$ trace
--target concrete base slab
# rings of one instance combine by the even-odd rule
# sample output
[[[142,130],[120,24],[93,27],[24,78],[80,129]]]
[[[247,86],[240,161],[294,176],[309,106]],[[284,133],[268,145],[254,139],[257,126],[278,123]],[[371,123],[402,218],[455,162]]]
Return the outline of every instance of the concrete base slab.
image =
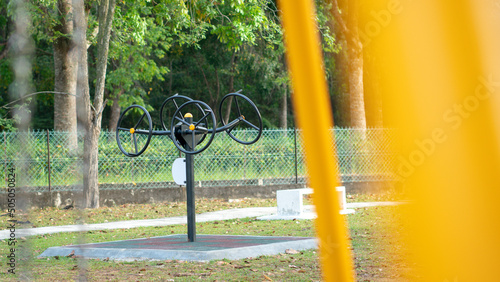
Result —
[[[197,261],[207,261],[219,259],[228,259],[232,260],[284,253],[286,249],[303,250],[317,248],[317,238],[303,237],[250,236],[230,235],[197,235],[197,242],[187,242],[187,235],[170,235],[166,236],[139,239],[115,241],[111,242],[87,244],[56,247],[50,247],[39,256],[39,258],[55,256],[69,256],[73,251],[75,256],[81,256],[85,258],[93,258],[130,261],[135,260],[174,260]]]

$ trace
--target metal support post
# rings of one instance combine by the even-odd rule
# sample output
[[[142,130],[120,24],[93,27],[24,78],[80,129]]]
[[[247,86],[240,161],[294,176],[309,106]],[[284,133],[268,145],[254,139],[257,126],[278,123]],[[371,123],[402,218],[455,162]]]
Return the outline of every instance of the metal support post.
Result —
[[[188,233],[188,242],[196,242],[196,231],[195,204],[194,181],[194,154],[186,154],[185,159],[186,157],[186,184],[187,206],[187,211]],[[186,150],[195,150],[192,148],[186,142],[185,147]],[[186,117],[186,122],[191,123],[192,121],[192,117]],[[196,147],[196,143],[191,146]]]
[[[194,167],[193,162],[194,158],[192,154],[186,154],[186,183],[187,205],[187,211],[188,233],[188,242],[196,242],[196,227],[195,208],[195,204],[194,181]]]

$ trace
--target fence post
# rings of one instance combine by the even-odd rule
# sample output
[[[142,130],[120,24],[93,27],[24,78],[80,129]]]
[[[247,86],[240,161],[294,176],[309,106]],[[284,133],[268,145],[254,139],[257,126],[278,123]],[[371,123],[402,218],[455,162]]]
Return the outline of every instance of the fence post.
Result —
[[[295,162],[294,160],[295,166],[295,184],[298,184],[298,172],[297,155],[297,147],[296,132],[296,128],[294,125],[294,156]]]
[[[46,132],[47,138],[47,158],[48,176],[48,189],[50,195],[51,193],[51,174],[50,157],[50,150],[49,135],[49,131],[47,128]]]

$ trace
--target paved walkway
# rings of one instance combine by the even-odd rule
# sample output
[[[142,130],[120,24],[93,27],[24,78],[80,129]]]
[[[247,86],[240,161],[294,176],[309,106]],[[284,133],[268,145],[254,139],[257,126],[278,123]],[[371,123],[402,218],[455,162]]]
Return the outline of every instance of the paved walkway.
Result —
[[[154,219],[137,220],[119,221],[106,223],[77,225],[68,225],[20,229],[16,229],[15,233],[17,238],[36,235],[49,234],[64,232],[72,232],[128,228],[175,225],[182,224],[187,224],[187,220],[186,216],[178,216],[174,217]],[[220,220],[226,220],[250,217],[258,217],[277,213],[277,207],[256,207],[252,208],[243,208],[231,209],[213,212],[204,213],[196,215],[196,222],[204,222]],[[348,203],[346,208],[355,208],[379,206],[398,205],[405,202],[365,202],[363,203]],[[10,230],[0,230],[0,240],[6,239],[10,237]]]
[[[178,216],[176,217],[162,218],[156,219],[134,220],[120,221],[105,223],[93,224],[56,226],[21,229],[17,229],[15,233],[17,238],[36,235],[49,234],[63,232],[74,232],[113,229],[133,228],[140,227],[163,226],[183,224],[187,224],[187,216]],[[267,215],[275,213],[277,211],[276,207],[257,207],[251,208],[231,209],[213,212],[209,212],[196,215],[196,222],[202,222],[242,218]],[[5,239],[10,237],[10,230],[0,230],[0,239]]]

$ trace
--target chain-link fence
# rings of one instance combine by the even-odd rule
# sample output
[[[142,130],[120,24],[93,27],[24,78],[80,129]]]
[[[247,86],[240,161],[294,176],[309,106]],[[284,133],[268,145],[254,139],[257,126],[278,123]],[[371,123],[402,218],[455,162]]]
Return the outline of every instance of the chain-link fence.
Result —
[[[264,130],[261,139],[255,144],[248,146],[237,143],[226,134],[217,134],[213,142],[207,150],[195,156],[195,174],[196,186],[233,186],[250,185],[301,184],[306,183],[306,175],[300,130],[289,129],[287,130]],[[0,137],[3,141],[1,160],[5,170],[12,165],[27,161],[27,171],[18,171],[18,178],[22,177],[29,186],[25,190],[38,192],[75,190],[82,181],[80,170],[82,163],[83,136],[78,134],[78,149],[72,150],[66,146],[69,134],[64,132],[44,131],[25,132],[3,132]],[[149,146],[145,153],[138,157],[130,158],[123,155],[117,146],[114,132],[102,132],[99,141],[99,181],[101,190],[112,189],[131,189],[177,187],[173,180],[171,169],[173,161],[181,155],[168,137],[153,137]],[[392,130],[386,129],[334,129],[340,173],[343,182],[390,181],[394,166],[395,155],[391,150]],[[25,142],[25,147],[30,148],[29,159],[21,159],[20,148],[21,142]],[[3,182],[1,191],[5,191],[7,181]]]

